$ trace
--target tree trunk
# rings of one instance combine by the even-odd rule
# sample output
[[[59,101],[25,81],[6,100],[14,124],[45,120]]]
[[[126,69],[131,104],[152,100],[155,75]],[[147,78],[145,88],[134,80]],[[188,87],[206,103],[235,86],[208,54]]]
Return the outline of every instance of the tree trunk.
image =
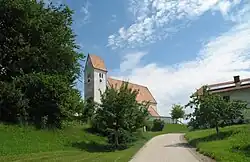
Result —
[[[219,133],[219,129],[217,123],[216,125],[216,130],[217,136]]]
[[[115,146],[117,149],[119,145],[118,136],[118,130],[116,130],[115,133]]]
[[[119,142],[118,135],[119,137],[118,128],[117,122],[118,123],[116,120],[115,133],[115,147],[118,148],[119,144]]]

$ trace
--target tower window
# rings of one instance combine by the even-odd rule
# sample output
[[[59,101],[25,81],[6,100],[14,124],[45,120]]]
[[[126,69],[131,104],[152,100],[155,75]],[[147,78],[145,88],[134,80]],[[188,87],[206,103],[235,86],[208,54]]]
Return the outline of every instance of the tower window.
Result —
[[[87,81],[89,84],[91,76],[89,73],[87,76]]]
[[[103,73],[99,73],[99,77],[102,78],[103,78]]]

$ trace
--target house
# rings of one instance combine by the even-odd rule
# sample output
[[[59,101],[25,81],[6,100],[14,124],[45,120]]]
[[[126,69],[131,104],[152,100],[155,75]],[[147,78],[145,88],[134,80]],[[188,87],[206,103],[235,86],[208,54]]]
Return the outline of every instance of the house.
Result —
[[[84,72],[84,95],[85,99],[92,97],[96,103],[101,103],[101,93],[103,93],[106,89],[108,87],[112,86],[119,89],[124,81],[108,77],[108,71],[103,60],[98,56],[90,54],[87,57],[86,64]],[[149,89],[145,86],[137,84],[132,83],[128,82],[128,87],[139,91],[136,99],[140,103],[144,101],[149,102],[149,106],[148,111],[150,115],[154,118],[156,118],[160,116],[157,112],[157,103],[155,99]]]
[[[224,82],[215,84],[207,85],[208,91],[214,94],[218,94],[222,96],[226,100],[240,100],[245,101],[248,103],[248,107],[250,107],[250,78],[242,79],[240,79],[240,76],[234,76],[233,79],[233,81]],[[198,94],[201,95],[202,95],[203,91],[203,87],[199,89],[198,90]]]

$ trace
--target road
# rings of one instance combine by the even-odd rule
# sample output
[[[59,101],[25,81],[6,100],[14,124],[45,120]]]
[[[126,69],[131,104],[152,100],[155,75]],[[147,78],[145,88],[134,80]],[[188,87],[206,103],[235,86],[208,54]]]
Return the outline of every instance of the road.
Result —
[[[136,155],[129,161],[132,162],[201,162],[205,162],[204,161],[208,162],[213,161],[195,152],[193,148],[192,150],[187,144],[183,138],[184,134],[164,134],[166,135],[162,135],[152,138],[148,143],[144,145],[144,147],[140,149]]]

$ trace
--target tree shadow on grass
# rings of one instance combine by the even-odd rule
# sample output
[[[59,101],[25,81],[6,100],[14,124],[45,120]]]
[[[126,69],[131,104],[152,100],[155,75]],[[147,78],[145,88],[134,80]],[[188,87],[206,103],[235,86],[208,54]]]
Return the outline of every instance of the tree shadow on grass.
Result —
[[[165,147],[169,147],[169,148],[173,147],[177,147],[188,148],[195,148],[189,144],[185,142],[181,142],[181,143],[172,144],[163,146]]]
[[[80,141],[82,142],[76,142],[72,143],[72,147],[79,148],[77,149],[83,150],[89,152],[111,152],[115,150],[110,146],[111,145],[97,143],[92,141],[90,142]]]
[[[222,140],[227,138],[231,136],[233,134],[238,132],[232,131],[226,131],[224,132],[220,132],[218,135],[215,133],[205,137],[199,138],[194,139],[189,141],[190,144],[195,147],[201,142],[206,142],[213,141]]]
[[[247,145],[242,147],[236,146],[232,148],[232,152],[236,152],[241,153],[248,157],[250,157],[250,145]]]

